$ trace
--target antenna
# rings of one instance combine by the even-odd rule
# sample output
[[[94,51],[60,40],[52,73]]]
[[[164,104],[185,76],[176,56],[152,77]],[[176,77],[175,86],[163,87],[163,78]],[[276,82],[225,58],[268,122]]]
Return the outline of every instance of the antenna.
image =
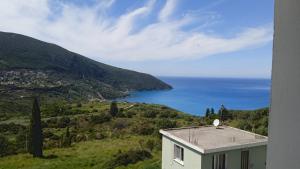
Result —
[[[220,120],[219,119],[215,119],[213,122],[213,124],[217,129],[220,124]]]

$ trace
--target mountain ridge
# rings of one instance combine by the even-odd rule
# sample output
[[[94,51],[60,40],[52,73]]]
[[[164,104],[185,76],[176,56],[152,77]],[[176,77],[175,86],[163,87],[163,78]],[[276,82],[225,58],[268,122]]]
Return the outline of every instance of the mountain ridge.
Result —
[[[108,65],[91,59],[82,55],[75,53],[55,44],[46,42],[27,36],[19,34],[0,31],[0,93],[13,93],[20,92],[24,94],[35,93],[31,91],[37,90],[44,95],[43,89],[48,92],[53,92],[58,95],[68,99],[104,99],[112,99],[128,95],[129,91],[142,90],[160,90],[171,89],[172,87],[164,82],[151,75]]]

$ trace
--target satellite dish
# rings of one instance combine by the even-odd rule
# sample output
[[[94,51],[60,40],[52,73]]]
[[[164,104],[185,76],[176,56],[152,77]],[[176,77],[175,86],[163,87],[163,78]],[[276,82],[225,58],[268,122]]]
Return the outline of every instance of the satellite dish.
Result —
[[[220,123],[219,119],[215,119],[213,122],[213,124],[216,128],[217,127],[221,124]]]

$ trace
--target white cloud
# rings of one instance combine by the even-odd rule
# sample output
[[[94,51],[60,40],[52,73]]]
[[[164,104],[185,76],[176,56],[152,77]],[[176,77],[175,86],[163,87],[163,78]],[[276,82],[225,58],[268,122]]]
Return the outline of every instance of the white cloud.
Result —
[[[14,32],[32,36],[39,39],[58,44],[70,50],[84,55],[97,60],[126,60],[124,61],[144,60],[192,59],[241,50],[262,45],[272,40],[272,26],[265,26],[253,28],[246,28],[242,31],[231,37],[225,37],[209,34],[199,31],[189,31],[182,28],[194,23],[197,18],[187,15],[181,18],[173,19],[170,17],[173,13],[177,3],[176,0],[168,0],[157,15],[157,21],[148,24],[139,29],[139,31],[133,31],[134,27],[142,20],[155,11],[154,9],[155,0],[150,1],[145,5],[125,13],[118,17],[107,16],[107,13],[112,5],[117,5],[114,0],[99,1],[98,5],[81,7],[58,1],[57,4],[62,9],[59,14],[54,11],[50,4],[45,0],[11,0],[0,2],[0,31]],[[199,22],[195,27],[200,27]],[[55,19],[48,19],[52,17]]]
[[[177,3],[177,0],[166,0],[165,6],[162,9],[159,14],[159,17],[160,21],[167,21],[171,15],[172,15]]]

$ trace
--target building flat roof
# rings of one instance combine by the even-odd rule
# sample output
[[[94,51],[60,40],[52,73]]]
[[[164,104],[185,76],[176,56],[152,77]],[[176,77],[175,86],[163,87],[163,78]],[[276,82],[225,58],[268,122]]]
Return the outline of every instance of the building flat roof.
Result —
[[[218,128],[211,126],[207,126],[203,127],[199,127],[181,128],[161,130],[160,129],[160,133],[167,137],[168,137],[180,143],[198,151],[201,153],[211,153],[231,150],[238,149],[253,147],[258,146],[267,145],[268,139],[267,137],[235,128],[227,126],[221,126]]]

